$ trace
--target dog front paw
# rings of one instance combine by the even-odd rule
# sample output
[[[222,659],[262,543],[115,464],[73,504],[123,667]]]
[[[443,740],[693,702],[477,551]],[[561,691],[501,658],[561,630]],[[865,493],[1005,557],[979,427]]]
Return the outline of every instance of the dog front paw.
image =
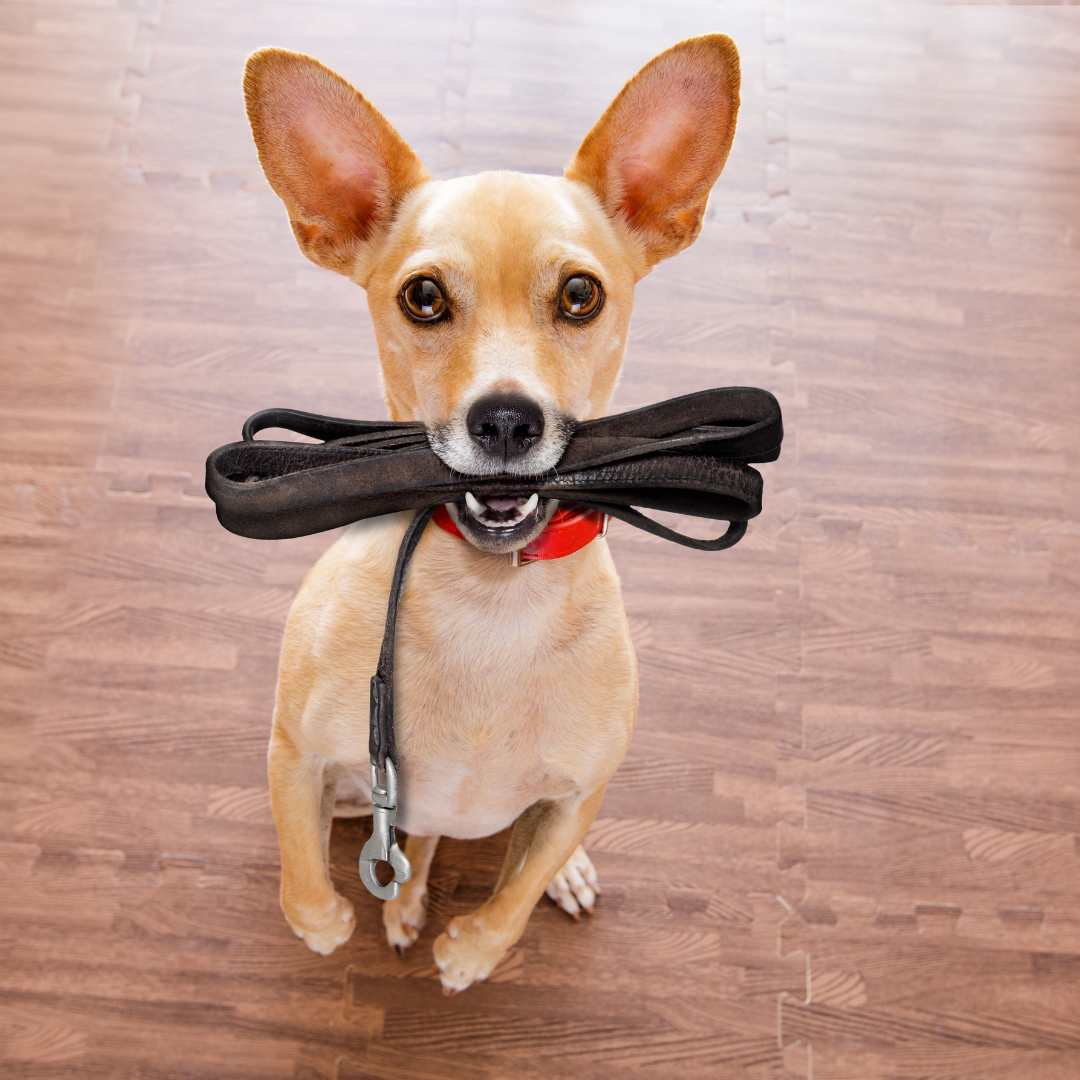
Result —
[[[484,927],[482,920],[472,915],[455,917],[448,925],[446,931],[437,938],[434,947],[434,956],[445,993],[455,993],[487,978],[506,952],[507,947]]]
[[[301,938],[308,947],[320,955],[329,955],[352,936],[356,925],[353,904],[335,892],[331,911],[324,919],[320,919],[316,925],[312,926],[310,920],[304,925],[285,914],[295,934]]]
[[[579,920],[582,909],[592,915],[596,898],[600,892],[597,873],[591,861],[583,848],[579,845],[548,886],[546,892],[548,896],[574,919]]]
[[[427,892],[426,888],[417,890],[410,889],[411,881],[404,886],[398,898],[383,902],[382,916],[388,942],[400,957],[407,948],[417,940],[426,920],[426,908]]]

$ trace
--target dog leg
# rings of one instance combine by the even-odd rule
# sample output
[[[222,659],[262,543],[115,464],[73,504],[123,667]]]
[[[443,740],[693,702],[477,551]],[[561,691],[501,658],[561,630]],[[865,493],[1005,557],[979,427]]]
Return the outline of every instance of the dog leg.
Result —
[[[579,845],[546,888],[547,896],[577,921],[582,910],[591,915],[596,898],[601,892],[596,871],[584,848]]]
[[[516,822],[501,874],[493,896],[473,914],[454,918],[435,942],[434,954],[445,992],[456,992],[486,978],[506,952],[521,937],[534,906],[549,884],[578,848],[600,805],[603,794],[603,788],[586,798],[539,802],[526,810]]]
[[[405,844],[405,854],[413,868],[412,878],[403,885],[398,898],[384,902],[382,916],[389,943],[401,957],[406,949],[416,941],[426,920],[428,876],[439,838],[408,835]]]
[[[328,848],[335,798],[337,767],[312,754],[303,754],[276,725],[269,751],[271,802],[278,833],[282,860],[281,905],[286,918],[296,934],[315,952],[327,955],[350,938],[355,928],[353,904],[334,891],[328,871]]]
[[[356,768],[346,766],[339,769],[337,782],[336,799],[332,817],[348,819],[362,817],[372,817],[373,807],[370,796],[359,781]]]

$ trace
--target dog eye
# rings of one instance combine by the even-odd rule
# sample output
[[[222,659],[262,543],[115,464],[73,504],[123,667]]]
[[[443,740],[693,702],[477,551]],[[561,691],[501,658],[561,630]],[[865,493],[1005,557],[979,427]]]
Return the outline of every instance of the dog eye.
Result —
[[[439,286],[429,278],[416,278],[406,284],[401,293],[401,303],[407,314],[416,321],[425,322],[433,322],[438,320],[446,313],[446,304]]]
[[[594,315],[600,308],[603,296],[600,284],[590,277],[577,275],[568,279],[563,286],[560,302],[560,311],[565,315],[577,321],[583,321]]]

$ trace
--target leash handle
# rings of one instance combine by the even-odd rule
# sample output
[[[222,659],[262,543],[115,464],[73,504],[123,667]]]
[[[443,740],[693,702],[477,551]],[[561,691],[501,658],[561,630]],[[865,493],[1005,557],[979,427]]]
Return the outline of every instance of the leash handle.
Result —
[[[424,433],[422,426],[415,423],[405,423],[386,421],[361,421],[333,417],[285,408],[271,408],[257,412],[248,418],[242,429],[242,440],[248,443],[255,441],[255,436],[261,431],[268,428],[279,428],[327,442],[348,438],[360,438],[385,435]]]
[[[406,530],[400,546],[390,590],[385,630],[376,673],[371,680],[369,742],[373,812],[373,833],[362,850],[359,861],[359,874],[366,888],[379,899],[394,899],[400,895],[401,885],[411,879],[412,867],[396,840],[397,776],[393,715],[393,671],[397,614],[407,567],[425,528],[437,507],[430,506],[417,511]],[[389,863],[394,871],[394,879],[386,885],[378,883],[374,867],[380,861]],[[380,782],[380,771],[385,775],[385,782]]]
[[[730,520],[726,532],[713,540],[702,540],[680,533],[665,526],[632,507],[599,502],[590,500],[581,504],[603,512],[609,517],[615,517],[642,530],[689,548],[708,551],[724,550],[738,543],[746,533],[748,523],[744,520]]]

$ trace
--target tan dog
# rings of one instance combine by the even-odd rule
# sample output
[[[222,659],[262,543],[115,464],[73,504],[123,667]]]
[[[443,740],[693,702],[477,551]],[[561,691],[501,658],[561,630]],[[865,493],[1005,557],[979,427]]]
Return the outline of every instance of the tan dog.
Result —
[[[562,178],[496,172],[435,183],[391,125],[346,82],[311,58],[277,49],[259,50],[248,62],[245,84],[249,115],[266,177],[286,204],[297,240],[307,257],[365,287],[379,345],[385,394],[393,420],[422,420],[436,454],[461,473],[537,475],[556,466],[577,421],[606,414],[623,359],[635,284],[656,263],[692,243],[734,135],[739,89],[738,54],[729,37],[716,35],[687,40],[655,58],[630,81],[588,135]],[[433,946],[443,986],[453,992],[485,978],[519,937],[544,889],[568,912],[590,911],[598,890],[595,871],[580,845],[632,737],[637,705],[637,672],[615,568],[603,539],[567,557],[514,568],[504,553],[523,548],[541,532],[557,504],[535,498],[474,499],[447,507],[465,539],[429,525],[408,571],[397,630],[396,735],[400,761],[399,821],[415,876],[382,912],[388,940],[400,952],[415,941],[424,922],[427,878],[439,835],[478,839],[515,824],[506,860],[493,896],[473,914],[454,919]],[[272,803],[282,854],[281,905],[292,928],[315,951],[327,954],[351,937],[353,905],[336,893],[328,874],[328,838],[336,800],[367,802],[368,682],[376,667],[396,554],[410,515],[395,515],[353,525],[311,571],[290,612],[283,646],[269,758]]]

